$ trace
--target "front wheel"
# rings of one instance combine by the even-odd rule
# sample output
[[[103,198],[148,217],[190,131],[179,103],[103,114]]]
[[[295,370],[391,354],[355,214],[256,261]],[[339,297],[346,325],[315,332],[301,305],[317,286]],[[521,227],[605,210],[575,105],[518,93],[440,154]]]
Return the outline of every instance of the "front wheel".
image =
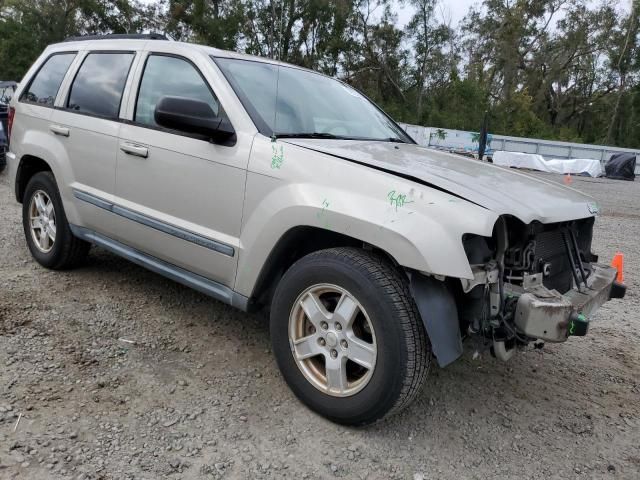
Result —
[[[391,263],[381,256],[357,248],[336,248],[313,253],[301,259],[286,272],[276,290],[272,304],[270,325],[274,354],[285,379],[295,394],[312,409],[334,421],[345,424],[358,425],[370,423],[401,410],[415,398],[426,378],[431,358],[430,346],[405,278]]]

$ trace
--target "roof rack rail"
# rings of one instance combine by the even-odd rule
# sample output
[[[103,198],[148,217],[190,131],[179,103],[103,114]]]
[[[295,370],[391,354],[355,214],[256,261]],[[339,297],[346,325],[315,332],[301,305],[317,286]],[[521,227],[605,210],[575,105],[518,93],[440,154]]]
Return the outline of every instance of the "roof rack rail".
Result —
[[[67,37],[64,42],[82,41],[95,40],[103,40],[126,39],[133,39],[156,40],[169,40],[164,34],[154,33],[150,33],[148,34],[113,34],[91,35],[86,35]]]

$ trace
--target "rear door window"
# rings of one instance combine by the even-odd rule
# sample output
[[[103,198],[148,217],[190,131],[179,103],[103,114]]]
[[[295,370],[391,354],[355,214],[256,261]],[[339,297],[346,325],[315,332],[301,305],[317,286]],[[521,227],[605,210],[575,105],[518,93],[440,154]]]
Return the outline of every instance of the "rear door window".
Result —
[[[158,55],[150,55],[147,60],[139,90],[134,120],[137,123],[153,127],[157,127],[154,117],[155,108],[160,99],[165,96],[185,97],[206,102],[210,105],[215,115],[219,115],[219,103],[209,88],[208,85],[199,72],[191,63],[183,59],[170,56]]]
[[[81,113],[112,119],[118,118],[122,96],[126,81],[134,55],[133,52],[111,52],[107,53],[89,53],[78,71],[71,87],[67,104],[68,109]]]
[[[26,102],[39,104],[45,106],[52,107],[63,79],[71,63],[75,57],[77,53],[62,53],[55,54],[48,58],[36,74],[25,91],[21,95],[20,100]]]

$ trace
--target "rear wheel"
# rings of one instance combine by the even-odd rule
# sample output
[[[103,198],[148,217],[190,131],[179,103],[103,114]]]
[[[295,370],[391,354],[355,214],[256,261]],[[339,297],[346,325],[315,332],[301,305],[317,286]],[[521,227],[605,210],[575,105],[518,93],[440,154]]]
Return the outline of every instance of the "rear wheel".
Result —
[[[90,244],[73,236],[68,224],[55,180],[51,172],[39,172],[30,179],[25,190],[22,212],[23,218],[23,227],[27,243],[32,255],[42,266],[52,269],[68,269],[78,265],[85,259],[90,247]]]
[[[312,409],[334,421],[354,425],[371,423],[405,407],[415,398],[426,378],[431,357],[430,346],[404,276],[382,256],[354,248],[338,248],[313,253],[301,259],[286,272],[276,289],[271,310],[271,336],[276,359],[285,379],[295,394]]]

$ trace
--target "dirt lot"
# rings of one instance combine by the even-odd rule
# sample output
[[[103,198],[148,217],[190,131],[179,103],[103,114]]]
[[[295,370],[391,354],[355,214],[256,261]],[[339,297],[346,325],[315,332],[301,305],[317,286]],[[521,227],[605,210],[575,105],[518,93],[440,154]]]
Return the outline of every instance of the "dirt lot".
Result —
[[[474,360],[470,353],[446,370],[433,369],[426,388],[412,407],[399,416],[369,428],[353,429],[334,425],[310,412],[293,397],[278,372],[270,348],[267,324],[262,316],[244,314],[95,248],[86,267],[63,273],[47,271],[32,261],[23,240],[18,206],[4,172],[0,180],[0,478],[43,479],[55,478],[92,479],[223,478],[485,479],[640,478],[640,240],[640,183],[575,178],[572,186],[595,196],[603,209],[595,233],[594,249],[608,262],[617,249],[625,252],[628,298],[611,302],[598,312],[589,336],[539,350],[528,349],[505,365],[486,354]]]

